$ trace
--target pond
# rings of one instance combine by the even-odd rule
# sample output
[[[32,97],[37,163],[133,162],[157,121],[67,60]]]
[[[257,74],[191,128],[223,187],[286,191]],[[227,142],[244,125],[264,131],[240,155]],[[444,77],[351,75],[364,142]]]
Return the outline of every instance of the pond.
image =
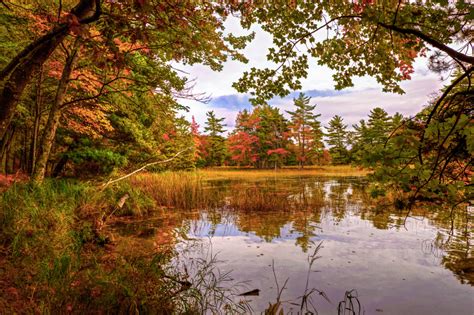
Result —
[[[322,314],[409,314],[474,314],[474,249],[470,242],[472,235],[474,214],[465,209],[413,209],[407,217],[407,210],[398,210],[388,205],[374,204],[364,190],[368,183],[363,177],[339,178],[280,176],[275,178],[262,178],[243,180],[214,180],[206,182],[202,192],[219,200],[210,207],[204,207],[172,220],[172,230],[163,228],[163,220],[147,221],[146,227],[152,233],[144,233],[144,238],[159,239],[166,229],[165,236],[173,232],[176,236],[174,248],[178,254],[173,261],[176,267],[193,276],[192,265],[196,262],[212,264],[213,284],[200,283],[203,290],[213,285],[230,293],[229,299],[239,305],[245,305],[246,312],[260,313],[271,308],[281,307],[285,313],[305,311]]]

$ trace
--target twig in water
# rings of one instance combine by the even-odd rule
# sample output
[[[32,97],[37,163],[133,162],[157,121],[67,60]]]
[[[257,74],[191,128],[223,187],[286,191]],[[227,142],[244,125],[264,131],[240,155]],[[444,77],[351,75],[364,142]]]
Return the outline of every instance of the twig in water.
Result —
[[[338,308],[338,315],[360,315],[361,313],[361,305],[358,296],[357,292],[354,288],[353,290],[347,291],[345,293],[344,300],[339,303]]]

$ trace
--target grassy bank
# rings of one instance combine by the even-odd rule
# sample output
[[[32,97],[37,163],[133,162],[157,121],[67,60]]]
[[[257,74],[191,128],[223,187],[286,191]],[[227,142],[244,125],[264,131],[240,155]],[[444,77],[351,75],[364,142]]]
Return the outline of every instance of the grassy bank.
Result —
[[[168,267],[168,263],[174,254],[171,246],[141,248],[120,240],[114,240],[107,231],[107,224],[116,217],[149,214],[153,211],[160,211],[155,200],[126,181],[104,191],[93,186],[71,181],[47,181],[40,187],[27,184],[15,184],[2,194],[0,200],[0,313],[42,313],[148,313],[160,310],[165,313],[175,310],[192,313],[199,308],[201,296],[191,286],[184,275]],[[117,203],[126,192],[129,196],[124,206],[118,210]]]

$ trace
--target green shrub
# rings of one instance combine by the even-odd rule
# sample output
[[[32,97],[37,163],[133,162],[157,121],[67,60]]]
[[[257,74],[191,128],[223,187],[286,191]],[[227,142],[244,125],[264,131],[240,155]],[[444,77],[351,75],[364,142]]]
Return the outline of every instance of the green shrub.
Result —
[[[88,148],[82,148],[68,153],[67,156],[74,164],[74,168],[76,169],[76,173],[81,176],[87,176],[108,175],[118,168],[127,165],[127,159],[122,155],[106,149]]]

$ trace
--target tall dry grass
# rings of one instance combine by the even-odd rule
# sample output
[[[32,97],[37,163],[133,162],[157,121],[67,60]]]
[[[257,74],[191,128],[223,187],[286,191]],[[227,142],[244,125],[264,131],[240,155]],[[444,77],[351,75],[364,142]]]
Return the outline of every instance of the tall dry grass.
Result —
[[[157,206],[184,209],[193,209],[201,207],[211,208],[217,206],[222,203],[218,193],[219,192],[211,191],[204,184],[203,178],[198,172],[166,172],[164,173],[145,173],[130,179],[131,186],[141,191],[155,200]]]
[[[302,169],[295,167],[287,167],[275,170],[269,169],[246,169],[227,167],[221,167],[198,170],[199,175],[206,179],[248,179],[271,178],[275,178],[289,176],[293,177],[310,176],[340,177],[357,176],[367,176],[372,171],[359,168],[348,165],[341,165],[339,166],[309,166]]]
[[[244,211],[258,212],[285,211],[299,210],[321,208],[325,203],[325,199],[323,194],[313,193],[315,194],[307,194],[279,191],[268,191],[257,188],[247,188],[233,191],[232,195],[228,196],[227,200],[228,204],[227,206],[233,209]]]

